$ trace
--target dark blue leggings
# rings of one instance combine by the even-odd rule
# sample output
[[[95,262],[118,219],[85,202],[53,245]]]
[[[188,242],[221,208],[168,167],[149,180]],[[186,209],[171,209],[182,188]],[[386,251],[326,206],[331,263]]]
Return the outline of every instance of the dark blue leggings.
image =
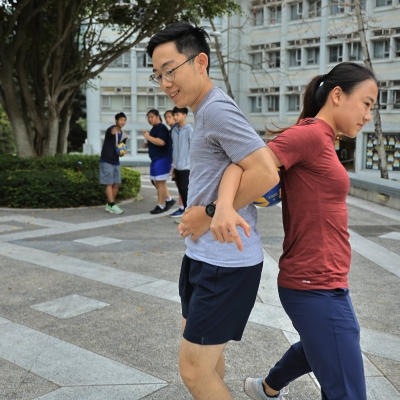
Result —
[[[364,372],[360,342],[360,328],[353,309],[348,289],[300,291],[278,287],[279,294],[282,305],[300,336],[300,342],[293,345],[270,371],[265,380],[272,389],[279,390],[295,379],[305,374],[313,372],[321,385],[322,400],[366,400],[366,392]]]

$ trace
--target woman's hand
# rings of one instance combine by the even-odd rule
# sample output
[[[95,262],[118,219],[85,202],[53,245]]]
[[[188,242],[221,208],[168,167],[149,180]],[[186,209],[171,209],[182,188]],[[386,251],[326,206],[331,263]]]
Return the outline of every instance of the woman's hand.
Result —
[[[178,230],[181,236],[185,237],[191,236],[191,241],[195,241],[201,236],[209,230],[210,224],[212,219],[206,215],[205,206],[195,206],[186,209],[181,221],[182,221],[178,226]]]

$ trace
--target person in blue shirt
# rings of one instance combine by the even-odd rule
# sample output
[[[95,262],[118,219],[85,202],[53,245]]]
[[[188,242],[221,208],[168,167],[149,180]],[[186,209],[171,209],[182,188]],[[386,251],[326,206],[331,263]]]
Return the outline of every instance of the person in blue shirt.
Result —
[[[143,147],[148,149],[151,161],[150,170],[150,178],[154,183],[157,190],[158,202],[154,209],[149,212],[152,214],[160,214],[170,209],[176,202],[170,195],[166,183],[169,177],[172,165],[172,145],[168,128],[162,123],[162,119],[158,110],[152,109],[147,114],[148,121],[152,128],[149,133],[147,130],[143,130],[143,134],[146,141]]]
[[[124,212],[114,203],[121,183],[120,164],[119,155],[116,150],[116,145],[122,142],[125,143],[128,137],[122,130],[126,123],[127,119],[124,113],[121,112],[115,115],[115,125],[110,126],[107,130],[105,135],[104,142],[102,147],[100,163],[100,184],[106,185],[106,189],[105,191],[107,199],[107,203],[105,207],[105,211],[115,214],[121,214]]]

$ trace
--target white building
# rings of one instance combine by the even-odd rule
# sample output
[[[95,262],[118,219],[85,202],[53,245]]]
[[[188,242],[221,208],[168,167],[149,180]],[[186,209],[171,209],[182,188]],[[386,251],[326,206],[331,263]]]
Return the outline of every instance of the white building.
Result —
[[[264,134],[266,126],[288,126],[296,121],[301,107],[301,92],[314,75],[326,73],[341,61],[363,62],[363,58],[354,13],[354,0],[345,3],[337,0],[305,0],[299,1],[241,0],[241,6],[246,14],[232,16],[221,21],[216,19],[218,31],[223,32],[218,39],[223,43],[226,66],[235,100],[258,132]],[[156,87],[147,80],[151,70],[151,61],[145,56],[143,43],[124,56],[112,67],[103,72],[97,83],[97,90],[90,90],[87,95],[88,117],[88,151],[98,155],[101,149],[102,137],[118,111],[124,111],[128,117],[127,130],[130,137],[129,145],[131,153],[123,160],[137,166],[149,162],[148,156],[141,148],[142,139],[141,130],[149,128],[144,114],[150,109],[157,108],[162,112],[173,107],[172,102]],[[391,177],[400,175],[400,0],[365,0],[362,4],[368,17],[367,39],[375,72],[380,82],[380,95],[382,126],[387,142],[388,168],[392,170]],[[379,176],[376,157],[371,139],[375,125],[369,122],[355,140],[337,139],[338,154],[347,169]],[[211,59],[211,75],[216,85],[224,87],[214,49]]]

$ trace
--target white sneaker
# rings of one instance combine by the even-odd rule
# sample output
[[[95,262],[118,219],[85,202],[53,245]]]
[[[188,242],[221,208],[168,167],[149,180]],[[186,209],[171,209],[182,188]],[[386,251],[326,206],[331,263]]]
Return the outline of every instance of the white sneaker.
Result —
[[[263,378],[249,378],[251,377],[245,379],[244,386],[244,390],[248,397],[254,400],[285,400],[282,394],[288,394],[289,392],[287,388],[282,389],[277,397],[271,397],[265,394],[263,387],[263,383],[262,385]]]

